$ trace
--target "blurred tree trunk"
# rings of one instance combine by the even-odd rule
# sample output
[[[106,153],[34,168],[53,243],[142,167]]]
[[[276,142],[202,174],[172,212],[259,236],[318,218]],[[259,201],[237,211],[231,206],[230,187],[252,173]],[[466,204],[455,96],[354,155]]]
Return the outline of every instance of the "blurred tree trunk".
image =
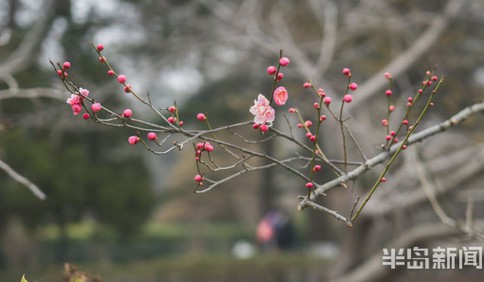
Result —
[[[10,0],[8,6],[9,4],[8,15],[8,21],[6,25],[7,27],[11,29],[15,29],[16,27],[15,15],[17,11],[19,2],[18,0]]]
[[[260,207],[261,217],[269,211],[275,208],[275,198],[277,197],[276,192],[274,188],[274,169],[272,167],[261,172],[263,173],[260,190]],[[274,152],[273,148],[275,145],[273,141],[275,139],[271,139],[263,143],[263,150],[268,156],[273,156]],[[271,163],[268,160],[267,163]]]

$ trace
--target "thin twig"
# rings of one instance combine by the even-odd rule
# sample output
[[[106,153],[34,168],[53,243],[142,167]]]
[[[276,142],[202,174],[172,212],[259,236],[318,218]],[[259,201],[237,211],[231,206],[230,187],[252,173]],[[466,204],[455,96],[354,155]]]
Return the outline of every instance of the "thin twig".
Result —
[[[39,187],[30,181],[30,180],[23,176],[18,173],[13,169],[6,163],[1,160],[0,161],[0,168],[16,181],[28,188],[35,196],[41,200],[42,200],[46,199],[46,195],[41,191]]]
[[[322,195],[339,186],[343,183],[356,178],[377,165],[382,163],[391,157],[394,152],[399,148],[402,142],[395,144],[387,151],[382,152],[374,157],[368,160],[363,164],[344,175],[318,186],[317,188],[311,196],[311,200],[315,199],[319,196]],[[447,120],[437,125],[428,128],[412,135],[405,144],[408,146],[422,141],[433,136],[449,129],[461,123],[469,117],[475,114],[484,112],[484,101],[470,106],[462,110]],[[303,206],[301,201],[298,205]]]

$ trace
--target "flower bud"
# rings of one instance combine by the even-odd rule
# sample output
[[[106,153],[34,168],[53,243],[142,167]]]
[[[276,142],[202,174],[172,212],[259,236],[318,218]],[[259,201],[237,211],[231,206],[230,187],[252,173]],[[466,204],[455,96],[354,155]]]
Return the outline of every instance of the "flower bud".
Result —
[[[132,110],[130,109],[126,109],[122,112],[124,113],[122,114],[124,118],[131,118],[132,116]]]
[[[147,137],[148,139],[154,141],[152,140],[157,140],[157,136],[156,133],[152,132],[149,132],[147,135]]]

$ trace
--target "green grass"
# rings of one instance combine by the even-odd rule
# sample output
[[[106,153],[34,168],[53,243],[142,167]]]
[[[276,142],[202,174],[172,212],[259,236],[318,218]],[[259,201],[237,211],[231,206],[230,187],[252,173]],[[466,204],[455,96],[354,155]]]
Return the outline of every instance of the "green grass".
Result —
[[[194,236],[224,240],[247,238],[251,238],[253,230],[248,230],[235,223],[214,223],[192,224],[176,224],[154,223],[148,223],[142,229],[138,237],[142,239],[184,239],[193,238]],[[109,240],[113,238],[113,234],[100,225],[92,221],[83,221],[78,223],[70,224],[67,227],[67,234],[70,239],[79,241],[88,240],[100,236]],[[37,233],[39,240],[56,241],[60,236],[60,230],[58,226],[51,224],[42,227]]]

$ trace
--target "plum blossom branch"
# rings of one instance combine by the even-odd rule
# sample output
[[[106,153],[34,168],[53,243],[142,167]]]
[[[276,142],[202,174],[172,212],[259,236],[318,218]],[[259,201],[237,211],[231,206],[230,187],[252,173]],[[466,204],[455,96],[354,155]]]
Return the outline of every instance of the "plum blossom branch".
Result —
[[[430,128],[414,135],[414,131],[429,108],[432,104],[432,99],[441,83],[441,79],[432,90],[432,83],[437,80],[433,72],[428,72],[420,88],[413,97],[408,98],[407,109],[402,122],[394,133],[389,132],[389,123],[384,124],[389,137],[383,152],[370,159],[366,157],[347,123],[348,119],[343,114],[346,105],[353,101],[352,91],[357,89],[358,85],[351,81],[351,72],[347,67],[342,70],[347,79],[339,112],[334,112],[330,107],[331,99],[321,88],[317,89],[309,81],[303,84],[303,88],[312,88],[318,100],[313,106],[316,115],[315,124],[310,120],[303,120],[301,113],[296,108],[289,108],[289,113],[294,113],[299,122],[297,126],[300,132],[293,132],[290,118],[284,117],[291,131],[287,133],[275,126],[278,107],[285,105],[289,100],[289,94],[286,88],[278,84],[285,78],[282,70],[291,63],[280,50],[277,66],[269,66],[265,72],[271,77],[272,86],[269,95],[259,94],[247,111],[254,116],[252,121],[245,121],[213,128],[204,113],[198,113],[195,119],[206,124],[208,129],[186,129],[176,101],[170,106],[162,108],[153,105],[149,93],[146,100],[129,84],[126,75],[117,73],[103,54],[104,45],[93,45],[101,63],[107,68],[107,75],[117,80],[126,95],[131,95],[162,119],[156,123],[138,118],[131,109],[115,110],[101,104],[89,90],[79,87],[69,77],[70,62],[52,64],[53,68],[71,96],[66,101],[71,107],[73,114],[106,126],[131,128],[136,134],[128,137],[128,143],[134,145],[140,142],[146,150],[157,155],[164,155],[176,149],[181,150],[191,143],[193,147],[196,172],[194,179],[196,183],[195,193],[204,193],[210,191],[216,187],[248,172],[258,171],[277,166],[303,180],[308,192],[307,196],[300,198],[299,209],[310,207],[328,214],[351,225],[361,212],[373,194],[397,156],[410,145],[431,136],[434,129]],[[316,199],[338,186],[347,187],[347,182],[355,179],[378,164],[382,163],[389,160],[377,181],[359,207],[356,201],[350,216],[346,217],[317,203]],[[324,107],[338,124],[342,135],[343,160],[329,160],[322,150],[321,142],[318,137],[327,117],[322,112]],[[266,153],[257,147],[275,138],[280,138],[299,148],[287,156],[281,157]],[[408,126],[408,116],[414,105],[428,88],[431,92],[425,106],[412,126]],[[354,142],[364,162],[349,161],[347,152],[346,137],[347,133]],[[328,182],[319,184],[315,181],[317,172],[324,168],[331,168],[336,178]],[[251,127],[257,131],[259,137],[247,137],[243,130]],[[403,141],[398,142],[397,136],[406,125]],[[463,117],[458,114],[451,119],[457,124]],[[386,93],[389,100],[388,117],[392,111],[390,96]],[[236,142],[228,140],[226,133],[236,137]],[[300,140],[300,133],[305,133],[306,139]],[[384,75],[391,84],[391,74]],[[445,130],[445,124],[439,127],[441,131]],[[257,162],[261,160],[266,160],[264,165]],[[357,168],[349,170],[350,165]]]

